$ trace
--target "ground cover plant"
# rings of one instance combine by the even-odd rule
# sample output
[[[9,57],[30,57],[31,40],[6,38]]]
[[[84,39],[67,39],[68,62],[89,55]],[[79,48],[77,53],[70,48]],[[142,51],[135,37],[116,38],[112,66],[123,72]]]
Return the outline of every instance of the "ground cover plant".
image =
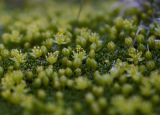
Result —
[[[160,7],[160,0],[76,0],[44,0],[29,0],[19,2],[19,0],[5,0],[0,2],[0,115],[159,115],[160,113]]]

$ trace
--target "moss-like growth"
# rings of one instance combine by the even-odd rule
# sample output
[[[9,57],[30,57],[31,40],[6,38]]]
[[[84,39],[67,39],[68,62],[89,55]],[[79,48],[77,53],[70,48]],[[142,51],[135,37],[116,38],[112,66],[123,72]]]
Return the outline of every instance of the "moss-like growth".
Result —
[[[160,15],[160,4],[159,0],[121,0],[117,1],[111,0],[89,0],[83,1],[77,19],[77,9],[80,7],[78,1],[73,3],[68,1],[60,0],[52,1],[54,0],[27,0],[22,10],[15,7],[19,5],[16,1],[14,7],[3,3],[10,3],[3,0],[0,3],[0,115],[15,115],[13,114],[34,115],[36,114],[41,115],[159,115],[160,103],[160,27],[159,19]]]

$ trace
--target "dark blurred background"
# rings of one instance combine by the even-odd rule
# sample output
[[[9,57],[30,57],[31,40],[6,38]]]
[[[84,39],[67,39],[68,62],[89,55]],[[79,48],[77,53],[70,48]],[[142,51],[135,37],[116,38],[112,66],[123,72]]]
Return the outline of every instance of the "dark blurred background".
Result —
[[[59,2],[73,3],[78,4],[92,2],[92,3],[95,2],[93,3],[99,2],[110,1],[112,0],[0,0],[0,4],[1,3],[5,4],[6,7],[11,8],[22,8],[26,6],[26,5],[30,5],[39,4],[40,6],[40,4],[53,1],[58,3]]]

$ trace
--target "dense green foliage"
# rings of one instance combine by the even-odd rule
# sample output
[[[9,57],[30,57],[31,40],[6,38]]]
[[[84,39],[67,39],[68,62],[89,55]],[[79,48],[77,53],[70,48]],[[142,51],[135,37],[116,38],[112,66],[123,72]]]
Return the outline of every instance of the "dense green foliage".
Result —
[[[5,4],[0,3],[0,114],[5,115],[91,115],[156,115],[160,114],[160,24],[159,20],[160,12],[158,8],[158,2],[152,0],[148,1],[143,0],[141,4],[133,0],[126,6],[125,0],[123,2],[119,2],[112,0],[107,2],[103,1],[97,2],[85,1],[80,12],[79,11],[80,5],[76,3],[56,1],[56,2],[49,0],[45,2],[42,1],[28,4],[17,9],[18,6],[11,7]],[[138,4],[135,6],[132,4]]]

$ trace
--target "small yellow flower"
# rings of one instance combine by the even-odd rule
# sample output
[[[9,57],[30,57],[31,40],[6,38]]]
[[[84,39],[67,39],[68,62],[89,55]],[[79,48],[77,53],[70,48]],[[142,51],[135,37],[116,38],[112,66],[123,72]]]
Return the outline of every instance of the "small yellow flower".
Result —
[[[39,46],[36,47],[36,45],[32,50],[32,51],[31,55],[36,58],[37,58],[41,57],[43,53]]]
[[[70,33],[66,33],[62,31],[63,32],[58,32],[55,36],[54,43],[59,44],[57,45],[68,44],[71,40],[71,34]]]
[[[86,55],[86,51],[82,48],[77,48],[75,49],[77,50],[73,51],[73,58],[75,59],[79,58],[81,60],[85,59],[87,56]]]
[[[14,49],[12,50],[11,51],[11,60],[16,61],[14,62],[21,64],[19,63],[23,63],[27,60],[25,60],[27,54],[25,52],[24,55],[21,51],[21,50]]]
[[[48,56],[46,56],[47,63],[48,62],[51,64],[53,64],[57,62],[58,56],[59,55],[59,51],[55,51],[54,53],[48,53]]]

